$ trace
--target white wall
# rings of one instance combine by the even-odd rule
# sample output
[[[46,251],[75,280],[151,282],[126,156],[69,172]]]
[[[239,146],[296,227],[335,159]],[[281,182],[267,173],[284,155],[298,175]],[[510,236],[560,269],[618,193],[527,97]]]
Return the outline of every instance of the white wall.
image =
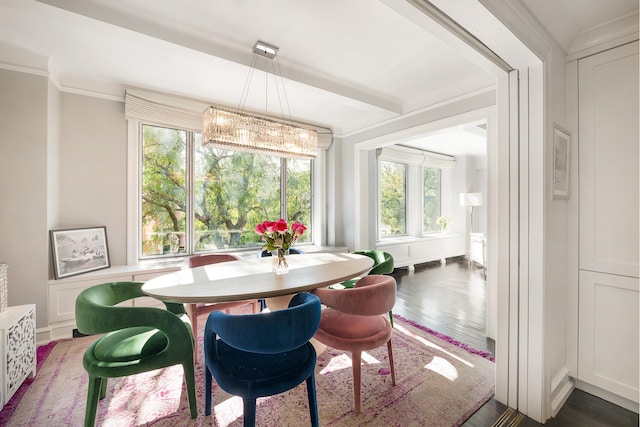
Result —
[[[44,76],[4,70],[0,70],[0,152],[0,181],[4,183],[0,188],[0,260],[8,263],[9,305],[35,303],[37,327],[47,325],[47,286],[49,259],[47,208],[47,185],[48,171],[47,167],[48,95],[48,79]]]
[[[548,91],[547,104],[554,107],[548,109],[548,125],[545,130],[544,163],[545,161],[544,188],[545,205],[544,214],[544,234],[545,238],[544,253],[544,273],[545,291],[544,300],[546,317],[545,322],[545,345],[546,379],[550,392],[551,406],[547,415],[555,416],[564,402],[562,394],[566,391],[568,376],[567,344],[569,335],[567,314],[568,292],[567,268],[569,247],[567,239],[568,224],[578,218],[568,216],[568,200],[553,200],[551,194],[553,174],[553,123],[566,128],[566,103],[565,58],[563,52],[554,49],[545,65],[546,74],[553,77],[547,79]]]
[[[106,225],[112,265],[126,263],[126,126],[123,103],[68,93],[62,94],[48,78],[35,70],[32,74],[0,69],[0,179],[7,184],[0,187],[0,198],[3,202],[0,211],[0,261],[9,263],[9,305],[36,303],[37,328],[48,326],[48,280],[53,278],[49,237],[50,229],[96,225]]]
[[[458,99],[454,101],[420,113],[396,122],[386,123],[378,127],[372,128],[363,133],[351,135],[341,140],[343,157],[341,160],[344,180],[337,185],[342,185],[343,197],[343,207],[342,226],[345,231],[345,241],[336,243],[351,247],[375,247],[375,233],[371,233],[371,228],[375,226],[375,216],[369,211],[371,190],[373,184],[368,181],[370,164],[369,153],[380,147],[401,143],[403,139],[431,131],[440,130],[461,123],[459,118],[492,107],[495,103],[495,91],[490,90],[479,94],[475,94],[465,99]],[[352,229],[354,241],[350,241]]]
[[[126,265],[127,173],[127,154],[126,123],[124,115],[124,103],[68,93],[64,93],[62,99],[62,133],[60,167],[60,204],[59,221],[55,226],[59,228],[70,228],[88,226],[106,226],[111,265]]]

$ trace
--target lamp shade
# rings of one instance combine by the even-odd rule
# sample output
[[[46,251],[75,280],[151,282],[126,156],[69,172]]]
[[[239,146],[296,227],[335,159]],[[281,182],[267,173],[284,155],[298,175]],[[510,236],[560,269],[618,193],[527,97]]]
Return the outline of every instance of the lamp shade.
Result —
[[[481,206],[482,204],[482,193],[460,193],[460,206],[466,206],[464,207],[475,206]]]

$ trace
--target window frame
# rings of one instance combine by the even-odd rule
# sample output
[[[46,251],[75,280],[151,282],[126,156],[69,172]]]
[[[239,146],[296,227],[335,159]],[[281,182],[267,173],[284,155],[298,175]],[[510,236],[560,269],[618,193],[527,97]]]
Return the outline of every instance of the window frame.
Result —
[[[443,172],[442,168],[432,167],[426,166],[422,166],[421,170],[422,176],[421,185],[422,201],[421,220],[422,236],[431,235],[440,231],[438,230],[430,230],[432,231],[425,230],[425,224],[424,205],[425,201],[424,174],[427,169],[437,170],[439,172],[438,205],[438,216],[442,216],[442,186]]]
[[[375,208],[376,212],[376,243],[387,243],[394,240],[412,239],[432,236],[435,232],[425,232],[423,228],[424,218],[424,186],[423,169],[436,169],[440,171],[440,215],[442,215],[443,201],[443,187],[448,176],[444,171],[454,169],[456,162],[455,157],[433,153],[399,145],[380,148],[376,151],[376,180],[377,184]],[[382,236],[380,228],[381,223],[380,198],[381,161],[400,163],[406,165],[405,196],[405,209],[406,233],[402,235]]]
[[[127,203],[127,264],[131,265],[146,261],[176,258],[181,258],[195,254],[192,241],[193,235],[193,181],[193,167],[194,155],[193,134],[201,133],[201,129],[194,129],[193,127],[145,119],[127,118],[127,156],[128,160],[127,175],[128,190]],[[185,253],[164,255],[143,256],[141,244],[141,225],[142,200],[140,196],[142,187],[142,125],[163,127],[187,131],[187,181],[186,185],[187,197],[187,222],[185,234],[187,240]],[[324,166],[326,150],[318,149],[317,157],[311,161],[311,195],[311,219],[310,230],[313,239],[309,242],[300,243],[300,245],[322,246],[326,238],[326,233],[322,233],[322,224],[326,221],[324,213],[320,208],[323,204],[326,190],[321,183],[322,178],[320,172]],[[224,252],[245,253],[255,252],[259,247],[254,248],[238,248],[226,250]],[[281,191],[280,209],[286,208],[286,191]],[[286,184],[286,167],[280,178],[281,186]],[[281,169],[284,164],[281,158]]]
[[[379,241],[409,236],[409,207],[408,202],[409,188],[409,173],[410,171],[409,164],[393,159],[383,158],[379,158],[377,164],[377,208],[376,206],[377,214],[377,237]],[[381,166],[382,162],[393,163],[405,166],[404,167],[404,233],[392,235],[383,235],[381,230],[382,222],[381,206],[382,200],[382,168]]]

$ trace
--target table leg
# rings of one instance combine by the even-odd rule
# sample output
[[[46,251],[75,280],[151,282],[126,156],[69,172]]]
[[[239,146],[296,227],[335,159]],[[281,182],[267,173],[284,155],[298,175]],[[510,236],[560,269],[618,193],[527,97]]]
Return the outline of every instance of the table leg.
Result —
[[[265,301],[267,308],[271,311],[281,310],[287,308],[290,302],[294,295],[284,295],[276,297],[266,298]]]

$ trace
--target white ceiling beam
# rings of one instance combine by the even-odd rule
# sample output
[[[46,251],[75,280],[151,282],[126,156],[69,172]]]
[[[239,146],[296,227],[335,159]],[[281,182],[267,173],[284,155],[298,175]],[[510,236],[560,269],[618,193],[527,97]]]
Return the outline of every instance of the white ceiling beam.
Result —
[[[252,46],[242,46],[225,44],[215,40],[207,40],[176,31],[168,27],[134,17],[125,15],[96,3],[86,2],[82,0],[36,0],[42,3],[138,33],[209,55],[245,66],[250,68],[253,59]],[[395,114],[403,114],[403,106],[400,101],[386,98],[376,94],[359,90],[352,85],[340,82],[312,73],[309,68],[304,68],[287,59],[286,52],[280,52],[279,56],[284,78],[325,91]],[[267,72],[271,72],[262,61],[256,61],[255,68]],[[277,42],[272,39],[265,42]]]

